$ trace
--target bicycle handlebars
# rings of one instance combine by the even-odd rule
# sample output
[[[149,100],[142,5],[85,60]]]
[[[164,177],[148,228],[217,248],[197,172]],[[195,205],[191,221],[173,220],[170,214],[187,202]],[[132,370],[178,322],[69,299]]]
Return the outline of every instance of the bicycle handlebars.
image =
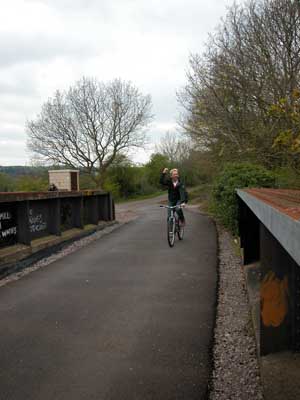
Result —
[[[183,208],[183,206],[181,205],[171,206],[159,205],[160,208],[174,209],[177,208],[178,209],[179,208]]]

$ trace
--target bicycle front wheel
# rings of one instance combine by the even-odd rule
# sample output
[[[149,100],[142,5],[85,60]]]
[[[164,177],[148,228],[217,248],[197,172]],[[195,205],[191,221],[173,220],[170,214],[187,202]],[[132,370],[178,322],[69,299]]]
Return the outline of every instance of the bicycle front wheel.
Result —
[[[168,219],[167,229],[167,233],[168,243],[170,247],[173,247],[175,242],[175,222],[173,218],[169,218],[171,219]]]
[[[179,224],[178,228],[178,232],[177,232],[179,240],[183,240],[184,234],[184,226],[180,226]]]

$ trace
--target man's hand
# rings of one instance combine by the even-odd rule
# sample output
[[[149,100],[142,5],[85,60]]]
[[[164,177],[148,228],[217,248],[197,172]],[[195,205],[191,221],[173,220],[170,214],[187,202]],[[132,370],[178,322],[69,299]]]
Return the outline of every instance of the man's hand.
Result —
[[[164,168],[163,173],[164,174],[165,174],[170,170],[168,168]]]

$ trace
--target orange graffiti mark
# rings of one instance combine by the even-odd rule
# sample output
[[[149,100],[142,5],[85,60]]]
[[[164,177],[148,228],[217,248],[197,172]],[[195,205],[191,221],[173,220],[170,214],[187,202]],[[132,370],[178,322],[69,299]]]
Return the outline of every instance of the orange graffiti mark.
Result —
[[[268,327],[277,327],[281,325],[285,318],[287,314],[288,310],[288,280],[286,275],[283,280],[281,280],[275,276],[274,272],[270,271],[264,278],[261,285],[261,291],[260,289],[262,307],[261,309],[261,313],[263,324]]]

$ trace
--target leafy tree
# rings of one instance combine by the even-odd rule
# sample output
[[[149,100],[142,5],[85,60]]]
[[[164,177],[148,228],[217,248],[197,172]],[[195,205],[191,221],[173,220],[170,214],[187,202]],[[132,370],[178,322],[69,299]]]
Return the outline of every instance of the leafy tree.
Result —
[[[296,172],[300,175],[300,96],[300,91],[295,89],[290,98],[286,97],[281,99],[270,107],[270,115],[274,123],[273,131],[277,133],[273,142],[272,147],[278,156],[279,157],[284,158],[284,164],[292,168]]]
[[[208,150],[213,154],[215,163],[246,160],[253,162],[260,162],[269,168],[280,166],[288,161],[284,150],[280,152],[273,144],[279,133],[274,129],[274,118],[269,111],[271,106],[279,103],[281,99],[286,98],[289,105],[293,103],[293,94],[299,83],[300,73],[300,2],[292,0],[254,0],[240,5],[235,4],[229,11],[225,20],[211,37],[204,53],[191,55],[189,62],[190,67],[187,77],[187,84],[177,97],[185,110],[180,123],[202,150]]]
[[[93,179],[92,179],[91,175],[80,171],[79,177],[80,183],[79,181],[80,190],[97,189],[97,185]]]
[[[146,172],[146,176],[148,181],[152,186],[156,188],[160,188],[159,180],[160,174],[165,167],[170,168],[173,166],[167,156],[159,153],[154,153],[153,155],[152,153],[150,160],[145,166]]]
[[[115,186],[115,190],[117,189],[121,197],[125,197],[126,198],[131,196],[138,195],[140,190],[140,179],[141,177],[140,168],[135,166],[128,160],[121,162],[123,163],[113,165],[110,169],[107,175],[107,179],[105,185],[106,188]]]

